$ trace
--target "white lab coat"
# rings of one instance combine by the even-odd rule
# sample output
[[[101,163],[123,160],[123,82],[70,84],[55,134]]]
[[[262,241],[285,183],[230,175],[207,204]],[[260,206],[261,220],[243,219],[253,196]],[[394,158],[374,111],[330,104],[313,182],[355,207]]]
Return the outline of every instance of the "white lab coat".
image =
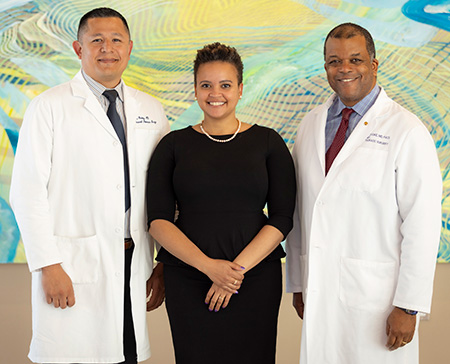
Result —
[[[391,353],[386,347],[386,320],[394,306],[425,312],[430,312],[434,273],[441,226],[441,202],[442,184],[438,159],[433,141],[424,125],[412,114],[393,101],[381,90],[378,98],[350,135],[325,178],[325,128],[327,113],[335,95],[324,104],[311,111],[300,124],[293,154],[297,172],[298,193],[294,227],[287,240],[287,292],[302,292],[305,305],[301,347],[301,364],[418,364],[417,330],[413,342]]]
[[[105,112],[79,72],[73,80],[46,91],[32,101],[27,109],[20,132],[12,178],[10,200],[22,235],[32,279],[33,335],[29,357],[34,362],[55,363],[123,362],[124,214],[124,182],[122,146]],[[131,269],[131,298],[139,362],[150,356],[146,319],[146,281],[152,273],[154,244],[147,231],[145,190],[147,167],[151,154],[161,137],[169,131],[169,126],[161,104],[149,95],[124,85],[124,111],[126,115],[131,195],[131,234],[135,244]],[[62,310],[46,303],[41,283],[41,267],[60,263],[73,282],[76,302],[75,306]]]

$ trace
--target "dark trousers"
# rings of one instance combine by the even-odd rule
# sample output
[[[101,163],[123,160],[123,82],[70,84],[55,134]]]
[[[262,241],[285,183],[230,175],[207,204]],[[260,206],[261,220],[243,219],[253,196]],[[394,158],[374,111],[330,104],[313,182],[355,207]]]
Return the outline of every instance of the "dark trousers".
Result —
[[[137,362],[136,339],[135,341],[134,327],[131,308],[130,286],[131,264],[134,246],[130,248],[125,250],[125,276],[124,299],[124,328],[123,339],[125,360],[119,364],[136,364]]]

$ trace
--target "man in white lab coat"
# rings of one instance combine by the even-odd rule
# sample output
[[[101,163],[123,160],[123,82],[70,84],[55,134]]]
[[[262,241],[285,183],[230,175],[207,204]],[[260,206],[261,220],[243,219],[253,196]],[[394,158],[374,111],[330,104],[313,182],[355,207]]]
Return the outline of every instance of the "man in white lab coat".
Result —
[[[147,166],[152,152],[160,138],[169,131],[169,126],[161,104],[150,96],[125,85],[121,78],[129,60],[132,47],[128,25],[121,14],[110,8],[97,8],[85,14],[80,21],[77,40],[72,45],[81,62],[82,69],[71,81],[46,91],[32,101],[24,116],[13,171],[10,200],[21,231],[32,279],[33,333],[29,356],[34,363],[134,363],[147,359],[150,355],[145,311],[158,307],[165,297],[161,266],[153,267],[153,243],[147,231],[145,196]]]
[[[287,291],[293,293],[293,305],[303,321],[300,364],[418,364],[418,312],[426,313],[430,312],[435,263],[439,242],[441,223],[441,199],[442,187],[439,163],[433,141],[425,126],[418,118],[390,99],[376,81],[378,65],[373,40],[367,30],[355,24],[347,23],[334,28],[326,38],[324,50],[325,66],[329,83],[335,93],[327,102],[308,113],[300,124],[293,153],[297,171],[298,185],[297,209],[294,218],[294,229],[287,238]]]

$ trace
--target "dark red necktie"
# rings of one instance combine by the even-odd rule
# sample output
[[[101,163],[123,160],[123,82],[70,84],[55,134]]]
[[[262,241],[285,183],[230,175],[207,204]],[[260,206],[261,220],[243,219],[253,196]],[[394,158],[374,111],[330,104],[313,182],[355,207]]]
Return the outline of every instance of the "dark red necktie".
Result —
[[[352,114],[354,110],[350,108],[344,108],[342,112],[342,119],[333,141],[326,153],[326,174],[327,174],[334,160],[343,146],[345,142],[345,138],[346,132],[348,128],[350,115]]]

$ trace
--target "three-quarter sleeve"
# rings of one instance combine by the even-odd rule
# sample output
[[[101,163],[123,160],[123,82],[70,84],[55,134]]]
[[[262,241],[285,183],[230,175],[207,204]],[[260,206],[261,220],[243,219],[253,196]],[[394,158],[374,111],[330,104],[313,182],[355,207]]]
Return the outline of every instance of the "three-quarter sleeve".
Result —
[[[275,227],[282,233],[285,238],[292,228],[293,224],[293,216],[295,205],[296,188],[295,175],[295,171],[292,157],[283,139],[272,129],[268,136],[268,149],[267,166],[269,185],[267,200],[268,212],[269,218],[267,224]]]
[[[165,136],[156,147],[149,164],[147,180],[147,206],[148,228],[153,220],[161,219],[173,222],[175,214],[176,199],[173,184],[173,174],[175,165],[174,154],[174,133],[172,132]]]

